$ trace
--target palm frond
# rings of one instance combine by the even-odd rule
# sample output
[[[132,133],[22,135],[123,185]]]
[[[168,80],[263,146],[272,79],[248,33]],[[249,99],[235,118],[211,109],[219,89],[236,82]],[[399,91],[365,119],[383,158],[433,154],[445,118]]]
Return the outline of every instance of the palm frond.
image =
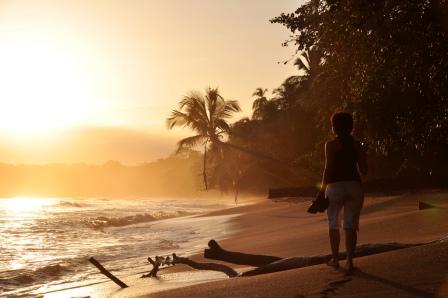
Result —
[[[169,129],[171,129],[175,126],[181,126],[186,124],[188,119],[188,115],[180,111],[176,110],[172,110],[171,115],[168,119],[167,117],[166,123]]]
[[[240,112],[241,110],[241,108],[238,102],[239,101],[233,100],[227,100],[226,102],[225,100],[226,108],[228,107],[232,112]]]
[[[229,124],[223,119],[217,119],[215,123],[217,128],[221,130],[222,132],[229,133],[231,129]]]
[[[268,100],[266,98],[262,97],[260,98],[259,98],[255,100],[254,101],[252,106],[252,110],[254,111],[258,110],[263,107],[263,106],[267,104]]]
[[[192,91],[189,95],[183,97],[179,104],[180,110],[184,110],[188,113],[195,114],[199,117],[208,118],[207,114],[207,110],[206,103],[204,98],[200,93],[196,91]]]
[[[321,64],[322,58],[322,54],[320,50],[316,47],[313,47],[309,52],[308,58],[310,71],[315,73]]]
[[[195,101],[200,102],[204,102],[205,100],[201,93],[199,91],[193,90],[188,93],[188,95],[184,96],[179,103],[179,108],[182,109],[186,106],[192,105],[191,104]]]
[[[218,88],[207,88],[205,96],[198,92],[194,91],[183,97],[179,103],[179,109],[172,111],[170,116],[167,120],[167,125],[170,130],[175,126],[180,126],[187,127],[195,131],[197,135],[183,140],[179,144],[179,149],[196,145],[196,141],[201,138],[213,142],[217,140],[224,134],[230,133],[230,125],[224,120],[230,118],[235,112],[242,111],[237,101],[233,100],[225,100],[219,93]]]
[[[223,97],[219,94],[218,88],[211,88],[209,87],[206,91],[206,96],[207,108],[209,116],[210,121],[213,122],[213,116],[219,108],[224,102],[225,101]]]
[[[261,97],[265,97],[265,93],[266,94],[268,90],[267,88],[263,88],[259,87],[253,92],[252,96]]]
[[[207,138],[200,134],[198,135],[197,135],[185,138],[179,141],[177,144],[178,147],[176,153],[180,153],[182,150],[194,148],[195,147],[202,143],[204,143],[206,139]]]
[[[308,56],[305,52],[305,54],[303,54],[307,56],[303,56],[307,63],[306,65],[300,56],[295,60],[294,65],[296,65],[297,66],[299,71],[301,70],[305,72],[305,73],[307,76],[310,70]]]
[[[233,100],[227,100],[220,104],[215,112],[215,114],[213,115],[215,119],[222,118],[229,118],[231,117],[233,113],[241,111],[241,109],[237,101]]]

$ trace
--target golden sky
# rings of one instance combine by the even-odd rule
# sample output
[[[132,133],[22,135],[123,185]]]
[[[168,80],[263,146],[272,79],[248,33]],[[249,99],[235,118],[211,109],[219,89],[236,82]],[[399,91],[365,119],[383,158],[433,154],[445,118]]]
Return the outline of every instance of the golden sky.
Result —
[[[256,87],[275,88],[287,77],[295,72],[293,66],[276,63],[289,58],[295,51],[291,48],[284,48],[280,45],[289,35],[286,29],[276,24],[270,24],[268,20],[282,12],[292,12],[301,2],[296,0],[122,0],[65,0],[46,1],[40,0],[16,1],[0,0],[0,161],[17,163],[74,162],[103,162],[109,159],[121,160],[126,163],[136,163],[166,156],[173,152],[176,140],[189,132],[166,131],[165,120],[182,96],[192,89],[202,90],[209,86],[219,87],[224,98],[238,100],[244,110],[235,120],[251,114],[252,93]]]

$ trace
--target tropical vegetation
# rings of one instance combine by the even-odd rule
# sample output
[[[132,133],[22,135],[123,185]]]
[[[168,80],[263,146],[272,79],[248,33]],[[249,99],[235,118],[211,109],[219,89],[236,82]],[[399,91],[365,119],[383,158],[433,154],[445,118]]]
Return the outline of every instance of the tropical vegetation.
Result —
[[[200,145],[204,147],[203,166],[203,181],[206,189],[208,189],[207,168],[206,169],[207,159],[207,152],[209,148],[216,151],[219,147],[223,139],[230,130],[230,126],[227,120],[236,112],[240,111],[240,106],[235,100],[225,100],[220,94],[217,88],[207,88],[204,95],[199,92],[194,91],[183,97],[179,104],[179,109],[172,111],[171,115],[167,120],[168,129],[171,129],[176,126],[188,127],[197,134],[183,139],[178,142],[178,146],[177,153],[187,149],[191,149]]]
[[[323,143],[332,136],[329,127],[329,118],[334,111],[341,110],[352,112],[356,121],[355,136],[361,140],[368,151],[371,168],[370,181],[384,181],[411,186],[426,185],[447,185],[446,170],[448,163],[448,14],[448,0],[391,0],[371,1],[311,0],[290,13],[284,13],[272,19],[271,23],[283,25],[293,34],[284,44],[296,48],[297,56],[292,61],[297,67],[297,75],[288,78],[278,87],[270,91],[262,87],[255,89],[252,117],[242,119],[230,125],[226,122],[224,132],[228,137],[225,141],[226,145],[243,150],[222,150],[207,157],[211,166],[210,176],[213,186],[224,190],[235,189],[264,191],[273,186],[312,185],[317,182],[323,165]],[[192,127],[201,136],[200,141],[214,144],[212,133]],[[197,136],[185,144],[196,143]]]

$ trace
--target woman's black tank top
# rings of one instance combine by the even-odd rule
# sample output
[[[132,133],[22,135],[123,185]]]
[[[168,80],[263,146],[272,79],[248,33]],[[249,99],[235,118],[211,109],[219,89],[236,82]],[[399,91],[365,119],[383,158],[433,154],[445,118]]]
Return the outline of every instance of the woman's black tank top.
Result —
[[[339,136],[336,138],[340,141],[341,145],[340,149],[334,153],[334,167],[330,171],[327,183],[332,183],[342,181],[361,181],[357,166],[359,155],[355,147],[354,138],[350,135],[346,136]]]

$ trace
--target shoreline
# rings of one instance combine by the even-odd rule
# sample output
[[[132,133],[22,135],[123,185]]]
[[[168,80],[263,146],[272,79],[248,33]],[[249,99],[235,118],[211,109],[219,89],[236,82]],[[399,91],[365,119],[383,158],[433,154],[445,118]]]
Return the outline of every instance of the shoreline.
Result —
[[[330,293],[338,293],[338,296],[391,297],[427,296],[448,297],[448,251],[448,242],[434,245],[427,245],[357,258],[354,263],[360,270],[352,277],[346,278],[344,274],[325,265],[318,265],[250,277],[228,279],[221,281],[201,284],[147,295],[142,297],[186,297],[190,296],[205,297],[289,297],[324,296]],[[326,218],[325,214],[310,215],[306,213],[307,203],[274,203],[266,200],[255,205],[238,208],[241,215],[232,219],[240,229],[230,237],[219,242],[224,249],[248,253],[273,255],[282,257],[307,256],[329,253]],[[397,242],[408,243],[427,242],[448,236],[448,193],[431,191],[387,196],[367,196],[361,220],[361,228],[358,244]],[[433,203],[441,209],[418,210],[418,200]],[[218,215],[226,214],[233,210],[224,210],[211,213]],[[205,259],[198,255],[195,260],[207,262],[214,261]],[[342,239],[340,251],[345,251]],[[234,268],[242,268],[237,265],[227,264]]]
[[[238,297],[242,296],[261,297],[268,292],[274,298],[280,289],[286,297],[315,294],[317,289],[324,290],[336,281],[344,280],[343,273],[337,272],[324,265],[319,265],[251,277],[230,278],[215,276],[209,271],[195,271],[184,265],[177,265],[171,268],[164,269],[159,272],[160,279],[146,279],[132,278],[129,282],[130,287],[122,290],[108,286],[92,286],[89,292],[79,292],[75,296],[106,297],[183,297],[193,295],[200,297],[210,296],[223,297],[227,295]],[[308,256],[329,253],[327,234],[326,214],[311,215],[306,213],[307,203],[275,202],[265,199],[257,199],[255,203],[208,212],[197,217],[231,216],[227,224],[233,229],[224,239],[218,240],[224,249],[248,253],[272,255],[281,257]],[[358,244],[395,242],[410,243],[423,242],[438,239],[448,235],[448,201],[442,198],[448,197],[447,193],[442,192],[367,197],[361,220],[361,230]],[[395,259],[415,255],[425,257],[418,262],[432,263],[432,254],[440,253],[444,258],[444,251],[448,251],[447,243],[434,247],[418,247],[364,257],[355,260],[361,269],[364,277],[356,277],[349,280],[343,288],[350,293],[349,289],[369,291],[384,287],[382,295],[388,297],[399,297],[407,292],[377,281],[387,279],[386,273],[383,277],[377,272],[394,273],[394,279],[398,275],[405,276],[408,271],[412,271],[407,264]],[[399,280],[406,287],[419,290],[423,293],[436,293],[448,286],[441,279],[446,278],[448,283],[448,272],[428,272],[424,265],[417,262],[422,271],[418,275],[431,278],[421,290],[415,279]],[[419,199],[444,205],[439,209],[418,210],[417,203]],[[359,289],[375,266],[377,280],[367,280],[368,286]],[[191,256],[196,262],[220,262],[202,258],[202,253]],[[226,264],[239,271],[247,270],[248,266]],[[206,248],[209,239],[203,239],[202,248]],[[219,289],[225,290],[225,295],[219,294]],[[58,297],[51,294],[43,297]],[[344,251],[343,240],[340,251]],[[448,263],[439,263],[448,267]]]
[[[235,206],[229,201],[222,205],[221,209],[210,210],[195,214],[184,216],[163,219],[150,222],[151,226],[155,226],[164,230],[169,229],[184,228],[188,226],[202,227],[195,232],[203,236],[187,243],[180,242],[178,248],[168,252],[170,253],[176,253],[181,256],[186,256],[190,257],[198,254],[202,251],[204,242],[203,239],[207,239],[212,235],[221,239],[233,233],[233,226],[230,222],[232,218],[239,215],[231,212],[227,214],[219,215],[208,215],[211,213],[240,207],[254,204],[260,199],[256,198],[243,198],[239,203],[238,207]],[[144,293],[159,291],[194,284],[199,282],[208,281],[225,278],[225,274],[214,276],[207,272],[192,273],[192,271],[183,269],[178,266],[162,270],[164,279],[156,280],[148,278],[142,279],[139,277],[144,273],[148,273],[152,266],[148,263],[146,267],[147,271],[130,274],[125,273],[126,269],[117,270],[113,270],[114,274],[130,286],[127,291],[131,288],[134,293],[139,286],[144,287],[149,284],[152,290],[143,289]],[[101,275],[98,270],[99,279],[84,281],[71,281],[64,282],[64,278],[56,284],[49,283],[38,289],[32,291],[32,295],[39,297],[70,297],[74,296],[91,297],[107,297],[123,291],[118,286],[104,276]],[[149,251],[147,255],[153,257],[158,253]],[[147,262],[145,257],[141,258],[142,263]],[[191,202],[185,198],[184,202]],[[85,264],[90,268],[94,266]]]

